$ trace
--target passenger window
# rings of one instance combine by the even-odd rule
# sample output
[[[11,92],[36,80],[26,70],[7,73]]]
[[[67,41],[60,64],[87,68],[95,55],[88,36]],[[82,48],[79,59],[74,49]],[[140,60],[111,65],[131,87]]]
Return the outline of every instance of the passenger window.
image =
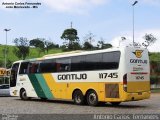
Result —
[[[56,72],[56,65],[55,60],[49,59],[51,60],[45,60],[40,63],[39,70],[40,73],[49,73]]]
[[[72,57],[71,61],[72,59],[71,64],[71,71],[80,71],[85,70],[85,56],[76,56]]]
[[[120,56],[120,52],[118,51],[114,52],[106,53],[103,54],[103,65],[105,69],[118,69],[119,65]]]
[[[38,66],[39,68],[39,62],[32,62],[34,63],[30,63],[28,69],[30,74],[31,73],[38,73],[39,71]]]
[[[86,61],[85,66],[86,70],[97,70],[102,69],[103,65],[102,64],[102,54],[91,54],[86,56]]]
[[[63,72],[70,71],[71,65],[71,59],[67,58],[62,58],[64,59],[58,59],[56,60],[56,64],[57,72]]]

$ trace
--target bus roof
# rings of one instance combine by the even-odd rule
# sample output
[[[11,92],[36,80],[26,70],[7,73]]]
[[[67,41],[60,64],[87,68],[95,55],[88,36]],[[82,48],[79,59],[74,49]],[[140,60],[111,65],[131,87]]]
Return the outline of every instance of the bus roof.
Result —
[[[107,49],[100,50],[88,51],[81,51],[77,50],[79,51],[74,51],[61,53],[46,55],[41,58],[46,59],[56,58],[67,57],[81,55],[93,54],[101,52],[107,52],[114,51],[118,51],[121,49],[117,48],[111,48]]]
[[[129,47],[127,46],[125,47],[114,47],[106,49],[99,50],[89,51],[78,50],[76,51],[67,52],[52,54],[45,55],[43,56],[44,57],[31,59],[25,60],[20,60],[13,63],[25,62],[26,61],[26,62],[29,61],[35,61],[40,60],[38,61],[46,59],[59,58],[64,57],[77,56],[82,55],[93,54],[101,52],[103,53],[104,52],[120,51],[122,51],[124,49],[129,49],[133,48],[133,47]],[[138,48],[134,47],[135,49],[145,49],[143,48]]]
[[[72,54],[77,53],[81,53],[86,51],[81,50],[78,50],[74,51],[66,52],[53,54],[44,55],[43,57],[49,57],[62,55]]]

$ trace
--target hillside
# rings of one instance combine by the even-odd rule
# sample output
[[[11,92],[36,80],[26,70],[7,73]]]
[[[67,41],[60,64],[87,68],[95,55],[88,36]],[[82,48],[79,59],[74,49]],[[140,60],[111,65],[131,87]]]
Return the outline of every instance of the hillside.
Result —
[[[13,62],[19,60],[15,55],[13,52],[13,51],[15,47],[16,46],[8,46],[8,50],[7,59],[8,60],[11,62]],[[28,57],[25,59],[36,58],[41,57],[47,54],[48,53],[42,53],[39,55],[37,48],[30,48],[30,53]],[[5,46],[1,45],[0,46],[0,67],[2,67],[4,62],[4,50]],[[61,49],[51,49],[53,50],[49,50],[48,54],[51,54],[63,52],[62,51]]]

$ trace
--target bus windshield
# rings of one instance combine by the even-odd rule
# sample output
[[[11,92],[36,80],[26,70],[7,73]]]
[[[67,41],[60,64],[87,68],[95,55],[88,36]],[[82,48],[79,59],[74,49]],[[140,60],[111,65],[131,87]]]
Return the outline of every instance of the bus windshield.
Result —
[[[19,63],[15,63],[15,65],[14,63],[11,69],[11,76],[10,83],[10,87],[15,87],[16,86],[17,76],[18,69],[19,65]]]

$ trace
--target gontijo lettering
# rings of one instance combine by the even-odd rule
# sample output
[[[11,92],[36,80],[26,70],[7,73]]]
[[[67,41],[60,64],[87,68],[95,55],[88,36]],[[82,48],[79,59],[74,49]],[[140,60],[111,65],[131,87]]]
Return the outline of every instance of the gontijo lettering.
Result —
[[[130,59],[130,63],[138,63],[147,64],[147,60],[135,59]]]
[[[76,74],[61,74],[57,76],[57,79],[60,80],[83,80],[87,79],[87,74],[83,73],[85,74],[78,74],[80,75]]]

